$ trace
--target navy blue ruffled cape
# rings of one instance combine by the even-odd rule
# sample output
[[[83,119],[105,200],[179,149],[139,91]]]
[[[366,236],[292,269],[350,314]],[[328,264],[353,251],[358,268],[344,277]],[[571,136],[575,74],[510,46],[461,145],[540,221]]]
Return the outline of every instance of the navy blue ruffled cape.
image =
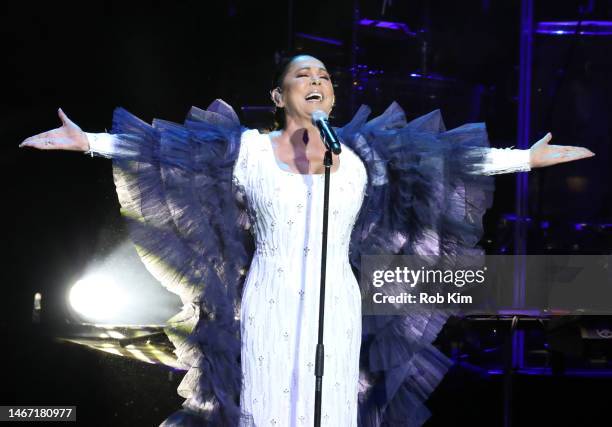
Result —
[[[183,125],[160,120],[149,125],[120,107],[114,111],[112,134],[116,134],[119,154],[112,159],[115,183],[129,233],[145,265],[165,287],[180,296],[185,308],[168,322],[166,332],[176,346],[176,354],[187,372],[177,392],[186,399],[181,410],[171,415],[162,426],[230,426],[253,423],[248,414],[242,413],[239,404],[241,381],[240,356],[240,296],[253,251],[246,210],[237,197],[232,177],[244,129],[233,109],[218,99],[205,110],[192,107]],[[403,110],[395,102],[381,115],[367,122],[370,110],[362,106],[348,125],[336,130],[343,142],[359,156],[367,168],[368,178],[367,193],[351,237],[350,261],[358,274],[362,255],[435,254],[447,265],[459,256],[481,254],[476,246],[482,233],[481,217],[490,205],[493,187],[491,178],[474,173],[488,144],[484,123],[470,124],[446,131],[439,110],[407,123]],[[453,362],[431,345],[449,316],[449,312],[418,307],[408,316],[363,316],[360,367],[359,426],[420,426],[431,416],[425,402]]]

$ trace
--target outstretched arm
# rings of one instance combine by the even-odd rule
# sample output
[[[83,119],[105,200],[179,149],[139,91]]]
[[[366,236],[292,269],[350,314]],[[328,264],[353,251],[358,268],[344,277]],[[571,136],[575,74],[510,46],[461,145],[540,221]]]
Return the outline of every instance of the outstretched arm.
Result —
[[[550,145],[552,135],[549,133],[537,142],[529,149],[525,150],[505,148],[505,149],[492,148],[486,150],[486,158],[485,163],[481,164],[477,172],[482,174],[489,175],[518,172],[525,172],[535,168],[550,166],[561,163],[577,160],[594,156],[595,154],[589,150],[583,147],[570,146]]]

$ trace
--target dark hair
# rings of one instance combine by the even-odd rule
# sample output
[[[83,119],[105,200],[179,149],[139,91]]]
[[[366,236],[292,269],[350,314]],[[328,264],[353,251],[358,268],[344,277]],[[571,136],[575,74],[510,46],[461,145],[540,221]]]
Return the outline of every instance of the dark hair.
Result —
[[[290,65],[296,58],[304,56],[313,56],[302,52],[289,55],[284,55],[277,59],[274,75],[272,82],[272,89],[278,88],[282,88],[282,84]],[[284,128],[286,124],[285,119],[285,112],[283,108],[274,107],[273,116],[273,124],[271,129],[272,131]]]

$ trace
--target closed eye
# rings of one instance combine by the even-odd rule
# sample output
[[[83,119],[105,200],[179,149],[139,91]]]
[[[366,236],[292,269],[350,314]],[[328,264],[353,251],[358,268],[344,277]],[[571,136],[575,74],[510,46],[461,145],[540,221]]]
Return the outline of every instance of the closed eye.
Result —
[[[319,76],[319,78],[327,80],[330,80],[330,77],[326,75],[322,75],[324,76]],[[299,78],[304,77],[309,77],[309,75],[305,74],[300,74],[296,76]]]

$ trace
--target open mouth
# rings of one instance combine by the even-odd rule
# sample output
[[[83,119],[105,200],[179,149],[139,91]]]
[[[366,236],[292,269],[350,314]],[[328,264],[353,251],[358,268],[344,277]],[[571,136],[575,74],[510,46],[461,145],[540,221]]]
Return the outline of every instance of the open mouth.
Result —
[[[307,102],[321,102],[323,99],[323,95],[317,92],[311,92],[313,93],[309,93],[305,98]]]

